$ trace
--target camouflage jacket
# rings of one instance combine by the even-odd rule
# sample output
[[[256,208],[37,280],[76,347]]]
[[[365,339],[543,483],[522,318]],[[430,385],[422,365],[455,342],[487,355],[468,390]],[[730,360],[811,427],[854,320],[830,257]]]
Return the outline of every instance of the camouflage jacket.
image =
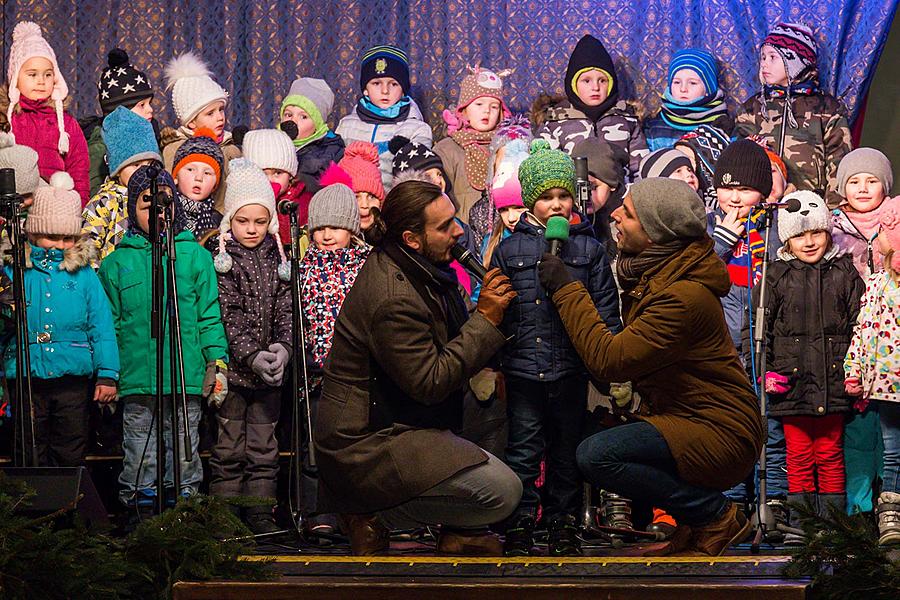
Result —
[[[825,195],[829,208],[835,208],[841,201],[836,189],[836,176],[838,163],[852,148],[850,131],[845,109],[841,103],[831,95],[819,93],[813,95],[792,97],[792,108],[798,127],[786,127],[783,158],[788,170],[788,179],[800,190],[812,190]],[[782,132],[782,122],[785,98],[767,99],[764,110],[758,93],[740,106],[736,122],[735,135],[740,138],[758,134],[769,142],[771,148],[777,153]]]
[[[620,148],[629,156],[628,181],[634,181],[638,176],[641,159],[649,153],[640,120],[630,105],[621,100],[612,107],[595,123],[591,122],[585,114],[576,108],[572,107],[568,100],[560,96],[551,97],[544,95],[537,99],[532,108],[532,122],[537,128],[535,136],[548,140],[552,147],[560,149],[570,155],[577,143],[592,136],[597,136],[612,145]]]

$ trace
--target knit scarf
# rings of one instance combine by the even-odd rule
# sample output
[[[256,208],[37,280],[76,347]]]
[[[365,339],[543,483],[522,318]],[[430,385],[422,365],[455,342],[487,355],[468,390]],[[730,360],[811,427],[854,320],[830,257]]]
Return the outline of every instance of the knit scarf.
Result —
[[[654,243],[638,254],[631,254],[621,253],[617,260],[617,272],[619,283],[623,290],[629,291],[635,288],[640,281],[644,274],[667,261],[670,257],[687,247],[693,240],[675,240],[670,242],[658,244]]]
[[[489,152],[489,147],[495,131],[481,132],[470,128],[454,131],[450,136],[465,151],[465,171],[470,187],[480,191],[486,189]]]
[[[312,359],[317,366],[322,368],[329,353],[333,340],[334,324],[347,293],[354,283],[370,251],[368,246],[343,248],[336,250],[321,250],[312,244],[304,255],[299,272],[305,312],[304,317],[307,323],[305,343],[312,355]]]
[[[727,113],[727,109],[724,92],[720,89],[715,92],[693,101],[686,103],[675,101],[668,89],[663,95],[660,116],[667,125],[682,131],[689,131],[704,123],[712,123]]]
[[[864,236],[867,241],[877,235],[880,229],[880,220],[883,212],[882,208],[887,206],[891,203],[883,202],[878,208],[864,213],[860,212],[843,210],[848,219],[860,233]]]
[[[727,257],[726,264],[732,284],[749,288],[751,279],[749,274],[752,260],[753,275],[752,280],[753,285],[759,282],[762,273],[761,269],[765,252],[765,241],[763,237],[765,210],[759,210],[749,216],[745,224],[745,233],[734,248],[731,256]]]
[[[366,123],[379,125],[382,124],[392,124],[404,120],[408,117],[411,107],[411,100],[408,96],[404,96],[395,104],[386,108],[379,107],[373,103],[364,95],[359,101],[357,105],[357,113],[361,120]]]
[[[328,127],[317,106],[311,100],[304,96],[300,95],[289,95],[283,100],[280,111],[280,118],[283,119],[284,110],[289,106],[295,106],[303,110],[312,121],[315,126],[314,131],[307,137],[293,140],[294,146],[299,149],[311,142],[319,139],[325,136],[328,132]]]
[[[183,218],[183,229],[189,230],[198,238],[203,234],[212,230],[218,230],[222,217],[214,208],[214,203],[212,198],[198,202],[190,199],[179,192],[176,192],[176,200],[178,205],[179,211]]]

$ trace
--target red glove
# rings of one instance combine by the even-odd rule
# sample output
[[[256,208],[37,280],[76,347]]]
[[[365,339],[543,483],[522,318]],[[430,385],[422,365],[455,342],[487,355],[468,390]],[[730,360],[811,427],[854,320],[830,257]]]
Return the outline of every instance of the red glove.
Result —
[[[845,391],[852,396],[862,396],[863,392],[862,386],[859,378],[855,377],[846,378],[844,382]]]
[[[784,394],[788,392],[792,387],[788,384],[789,379],[786,377],[777,373],[769,371],[765,376],[765,389],[767,393]],[[761,376],[758,382],[762,380]]]

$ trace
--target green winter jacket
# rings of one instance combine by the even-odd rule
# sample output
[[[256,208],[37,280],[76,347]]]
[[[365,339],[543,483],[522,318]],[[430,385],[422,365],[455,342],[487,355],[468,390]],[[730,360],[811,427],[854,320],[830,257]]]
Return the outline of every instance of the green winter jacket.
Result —
[[[151,244],[144,236],[127,233],[117,248],[101,264],[99,276],[111,305],[121,359],[119,390],[120,396],[156,394],[155,364],[155,342],[151,336],[151,311],[152,301]],[[216,275],[210,253],[199,245],[190,232],[185,231],[176,235],[176,279],[184,358],[186,393],[200,395],[207,363],[219,359],[227,361],[227,341],[220,313]],[[169,346],[166,332],[163,371],[164,393],[171,393],[169,369]]]

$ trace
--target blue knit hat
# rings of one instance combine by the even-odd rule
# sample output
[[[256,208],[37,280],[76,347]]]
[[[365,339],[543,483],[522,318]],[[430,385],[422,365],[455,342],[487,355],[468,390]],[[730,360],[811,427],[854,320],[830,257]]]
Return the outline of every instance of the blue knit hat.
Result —
[[[688,48],[677,51],[670,61],[668,72],[668,88],[671,88],[672,83],[675,73],[682,69],[690,69],[699,75],[706,89],[706,95],[713,95],[719,88],[716,60],[713,55],[702,49]]]
[[[400,84],[404,95],[408,95],[410,86],[409,65],[408,57],[404,51],[396,47],[388,45],[379,45],[369,49],[364,53],[361,61],[360,82],[360,90],[364,91],[369,81],[376,78],[387,77],[392,77]]]
[[[110,177],[116,177],[121,169],[135,162],[148,159],[153,159],[162,162],[155,134],[151,122],[123,106],[119,106],[102,120],[101,135],[107,149],[107,159]]]

